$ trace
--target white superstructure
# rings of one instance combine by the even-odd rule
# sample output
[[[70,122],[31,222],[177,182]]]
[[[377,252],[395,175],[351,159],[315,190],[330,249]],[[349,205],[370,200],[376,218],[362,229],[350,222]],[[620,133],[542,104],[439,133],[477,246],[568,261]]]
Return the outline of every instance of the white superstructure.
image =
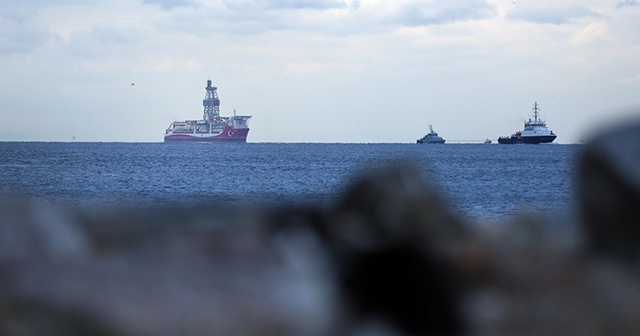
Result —
[[[529,120],[525,122],[523,131],[521,133],[520,137],[532,137],[549,136],[553,135],[553,132],[549,130],[544,120],[539,119],[539,110],[537,102],[534,102],[533,112],[534,118],[533,120],[529,119]]]

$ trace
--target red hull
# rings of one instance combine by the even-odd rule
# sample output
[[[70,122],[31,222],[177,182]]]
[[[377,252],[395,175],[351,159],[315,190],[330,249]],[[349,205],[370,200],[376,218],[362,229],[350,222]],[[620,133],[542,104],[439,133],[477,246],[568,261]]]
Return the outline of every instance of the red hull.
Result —
[[[244,129],[234,129],[231,127],[227,127],[224,131],[217,135],[201,134],[175,134],[165,135],[164,140],[166,142],[200,142],[223,143],[246,143],[246,140],[249,130],[248,128]]]

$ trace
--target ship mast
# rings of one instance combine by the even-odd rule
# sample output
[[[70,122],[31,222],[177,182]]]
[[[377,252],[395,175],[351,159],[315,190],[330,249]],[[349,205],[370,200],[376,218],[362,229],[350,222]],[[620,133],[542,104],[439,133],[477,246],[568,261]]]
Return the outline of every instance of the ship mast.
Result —
[[[534,102],[534,106],[533,110],[534,116],[534,121],[538,121],[538,118],[539,110],[537,102]]]
[[[217,87],[212,86],[212,80],[207,80],[207,84],[205,98],[203,101],[204,112],[203,115],[203,119],[212,122],[219,119],[220,115],[219,114],[219,109],[220,101],[217,94]]]

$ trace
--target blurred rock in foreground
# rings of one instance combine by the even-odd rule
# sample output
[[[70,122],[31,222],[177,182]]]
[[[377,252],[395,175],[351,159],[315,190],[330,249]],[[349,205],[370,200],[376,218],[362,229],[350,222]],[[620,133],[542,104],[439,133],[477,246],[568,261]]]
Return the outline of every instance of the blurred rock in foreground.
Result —
[[[0,200],[0,335],[498,335],[629,335],[640,330],[640,270],[637,263],[640,234],[640,154],[640,126],[597,137],[584,147],[577,174],[580,205],[578,216],[521,215],[508,223],[466,223],[452,212],[435,183],[408,164],[396,164],[370,171],[351,186],[333,206],[283,206],[276,208],[250,208],[182,207],[155,209],[120,208],[84,210],[64,208],[36,202],[6,199]]]
[[[640,127],[638,123],[631,123],[624,126],[612,129],[593,139],[585,151],[578,174],[579,195],[582,208],[582,219],[589,234],[589,243],[596,252],[618,256],[634,262],[640,262]]]

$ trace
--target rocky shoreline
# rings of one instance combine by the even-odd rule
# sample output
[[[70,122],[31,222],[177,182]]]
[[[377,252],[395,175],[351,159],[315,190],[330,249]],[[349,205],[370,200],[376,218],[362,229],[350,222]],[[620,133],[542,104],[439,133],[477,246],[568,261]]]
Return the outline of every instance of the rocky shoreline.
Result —
[[[0,200],[0,335],[466,335],[572,335],[635,334],[640,328],[640,164],[640,123],[630,123],[594,137],[585,145],[575,174],[579,207],[566,216],[519,215],[509,222],[482,226],[460,219],[441,196],[436,183],[408,164],[395,164],[373,170],[352,185],[334,204],[242,209],[180,206],[159,208],[68,209],[45,203],[6,198]]]

